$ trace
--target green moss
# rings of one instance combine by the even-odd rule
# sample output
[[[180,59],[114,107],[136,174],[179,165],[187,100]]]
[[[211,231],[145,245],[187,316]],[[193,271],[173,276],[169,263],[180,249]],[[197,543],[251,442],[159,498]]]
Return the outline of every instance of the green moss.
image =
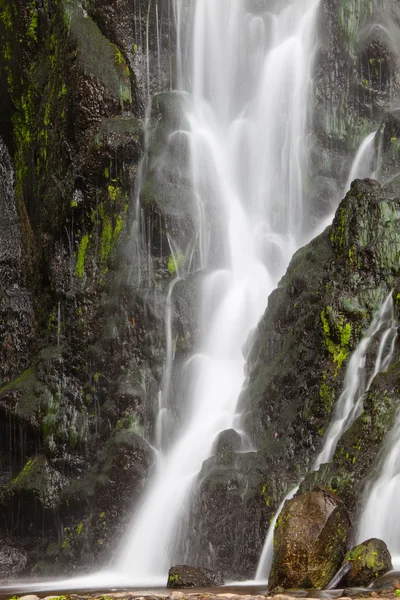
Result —
[[[325,344],[329,352],[333,356],[333,360],[338,370],[341,368],[343,363],[349,355],[349,347],[351,336],[351,325],[348,323],[344,323],[344,317],[340,316],[339,320],[334,325],[335,331],[332,333],[330,322],[328,316],[331,312],[331,308],[329,306],[321,312],[320,316],[323,328]],[[338,343],[332,340],[333,334],[340,339]]]
[[[108,270],[108,259],[112,246],[113,233],[111,221],[110,217],[106,217],[103,222],[102,227],[102,232],[100,242],[100,264],[103,271],[105,274]]]
[[[35,5],[35,1],[31,2],[29,10],[30,20],[28,28],[28,35],[33,41],[37,42],[37,33],[38,17],[38,13],[37,9]]]
[[[330,414],[333,402],[333,396],[332,391],[329,387],[325,381],[321,384],[321,386],[319,392],[320,399],[322,400],[324,407],[325,410],[328,416]]]
[[[168,261],[168,271],[171,276],[174,276],[179,268],[183,265],[185,259],[183,254],[179,254],[176,258],[171,254]]]
[[[85,259],[87,250],[89,243],[89,235],[85,234],[81,239],[78,250],[77,262],[75,272],[78,277],[82,278],[84,274],[85,263]]]

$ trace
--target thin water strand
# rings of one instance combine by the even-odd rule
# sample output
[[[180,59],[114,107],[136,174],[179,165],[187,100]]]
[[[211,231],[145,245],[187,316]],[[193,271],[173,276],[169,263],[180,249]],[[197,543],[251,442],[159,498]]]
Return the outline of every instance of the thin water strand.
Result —
[[[289,492],[281,503],[270,523],[267,535],[257,569],[255,579],[258,583],[266,582],[269,576],[271,570],[273,558],[273,544],[275,525],[286,501],[292,499],[298,491],[299,486],[297,486]]]
[[[374,179],[376,174],[375,154],[376,134],[376,130],[366,137],[360,145],[353,162],[344,190],[344,196],[348,191],[353,181],[358,178],[359,179],[370,178]]]

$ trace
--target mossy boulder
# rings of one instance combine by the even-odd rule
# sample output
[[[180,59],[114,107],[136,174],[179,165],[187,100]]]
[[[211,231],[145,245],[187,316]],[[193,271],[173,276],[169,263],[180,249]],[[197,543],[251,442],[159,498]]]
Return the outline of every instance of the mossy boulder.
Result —
[[[275,527],[274,540],[274,554],[271,574],[269,580],[270,589],[280,586],[287,588],[322,588],[327,585],[342,563],[351,523],[346,507],[339,497],[326,490],[317,488],[311,491],[296,496],[291,500],[286,501]]]
[[[224,582],[220,574],[213,571],[207,568],[185,565],[178,565],[169,569],[167,585],[168,588],[190,588],[213,587],[223,585]]]
[[[392,569],[391,555],[384,541],[376,538],[371,538],[352,549],[345,555],[344,562],[351,562],[351,570],[345,578],[345,586],[350,587],[367,586],[390,570]]]

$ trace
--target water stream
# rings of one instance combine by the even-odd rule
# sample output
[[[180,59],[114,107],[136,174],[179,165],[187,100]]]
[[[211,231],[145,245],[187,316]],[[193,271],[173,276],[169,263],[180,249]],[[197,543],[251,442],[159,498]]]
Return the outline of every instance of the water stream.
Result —
[[[188,18],[187,3],[176,0],[175,6],[178,29],[178,69],[182,90],[187,92],[186,118],[190,125],[191,178],[199,215],[218,214],[212,225],[200,218],[201,267],[208,270],[200,289],[200,341],[198,350],[188,363],[189,383],[184,416],[167,451],[161,452],[156,474],[141,506],[135,515],[129,532],[121,547],[115,570],[136,585],[165,584],[168,568],[174,563],[180,518],[187,505],[191,489],[204,461],[211,453],[214,441],[220,432],[235,426],[237,400],[243,384],[245,360],[241,349],[264,311],[268,296],[285,270],[292,255],[302,242],[302,224],[305,214],[303,199],[304,175],[307,171],[307,144],[308,112],[316,14],[319,0],[301,0],[279,3],[269,12],[249,11],[246,0],[198,0],[192,3],[193,12]],[[157,435],[162,440],[162,418]],[[164,392],[163,403],[169,401]]]
[[[350,188],[351,183],[357,178],[361,179],[368,178],[374,179],[376,175],[376,163],[375,158],[376,154],[375,149],[376,139],[376,131],[374,131],[365,138],[360,145],[353,161],[351,169],[344,190],[343,196],[347,193]]]
[[[321,464],[331,462],[338,442],[343,434],[361,414],[363,405],[363,399],[376,375],[387,370],[392,360],[397,336],[397,323],[394,317],[392,291],[384,301],[380,309],[374,317],[368,330],[351,355],[346,371],[343,390],[337,403],[332,420],[325,437],[322,449],[314,464],[314,470],[318,470]],[[271,522],[256,573],[256,581],[264,581],[269,575],[272,563],[273,551],[273,536],[275,524],[286,500],[291,499],[297,491],[298,487],[289,492],[279,507]],[[400,443],[392,447],[394,452],[387,459],[388,467],[383,469],[380,481],[381,487],[390,480],[400,492]],[[374,529],[371,523],[377,524],[377,520],[374,516],[378,503],[380,507],[379,512],[384,522],[390,526],[391,517],[385,519],[379,494],[382,490],[377,485],[376,495],[365,512],[366,529]],[[391,514],[394,520],[394,508],[396,501],[396,493],[386,495],[389,506],[393,502]],[[368,370],[367,357],[369,353],[375,353],[372,370]],[[359,537],[361,541],[373,536],[362,531]],[[393,537],[396,541],[396,549],[400,546],[398,538]],[[397,470],[398,479],[394,479],[395,474],[394,465]],[[400,424],[397,432],[400,433]]]
[[[382,452],[382,457],[378,465],[377,476],[371,480],[364,493],[365,501],[357,534],[357,543],[361,542],[372,537],[376,537],[385,541],[392,555],[392,562],[395,569],[400,569],[400,522],[398,516],[398,511],[400,492],[400,419],[398,416],[395,425],[389,435]]]

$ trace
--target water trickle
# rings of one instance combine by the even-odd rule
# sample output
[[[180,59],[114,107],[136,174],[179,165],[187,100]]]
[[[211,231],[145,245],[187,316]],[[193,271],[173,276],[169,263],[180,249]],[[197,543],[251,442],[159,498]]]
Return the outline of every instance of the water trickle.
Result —
[[[260,558],[257,569],[255,579],[258,582],[264,582],[268,577],[271,570],[273,558],[273,542],[275,526],[278,518],[286,501],[292,499],[298,491],[299,486],[297,486],[289,492],[281,503],[270,523],[267,535]]]
[[[347,180],[343,196],[347,193],[350,188],[351,183],[357,178],[361,179],[368,178],[374,179],[376,175],[375,147],[376,141],[376,130],[366,137],[360,145],[352,164],[351,170]]]
[[[165,584],[168,569],[174,561],[180,520],[190,498],[190,492],[203,463],[211,454],[214,441],[221,431],[234,427],[237,400],[243,384],[245,360],[241,349],[264,311],[267,299],[302,239],[303,205],[303,173],[307,172],[307,142],[308,112],[316,12],[320,0],[297,0],[284,6],[280,3],[270,12],[249,12],[246,0],[196,0],[188,23],[187,6],[180,0],[175,0],[176,21],[178,29],[178,71],[182,90],[188,92],[185,108],[189,131],[193,196],[199,216],[198,251],[202,268],[207,269],[200,286],[200,344],[186,367],[189,381],[184,410],[167,450],[160,454],[158,467],[151,486],[135,516],[129,534],[122,544],[116,568],[134,584]],[[163,427],[171,399],[169,391],[173,354],[170,338],[164,385],[161,395],[157,434],[160,444],[165,434]],[[173,257],[176,251],[170,239]]]
[[[343,390],[336,406],[332,422],[327,432],[322,450],[316,460],[314,468],[316,471],[321,464],[330,462],[333,457],[337,444],[344,432],[351,426],[354,421],[362,413],[363,398],[376,375],[387,370],[392,360],[397,332],[397,326],[393,313],[393,306],[392,293],[390,293],[383,303],[380,310],[374,318],[367,332],[351,356],[346,372]],[[366,362],[367,355],[374,343],[378,348],[372,373],[368,374]]]
[[[314,464],[314,470],[318,470],[321,464],[331,462],[338,442],[343,434],[352,424],[362,411],[363,399],[376,375],[387,370],[392,360],[397,336],[397,323],[394,318],[392,292],[389,293],[373,320],[365,335],[359,343],[350,358],[346,371],[343,390],[335,408],[332,422],[327,432],[322,449]],[[297,491],[298,486],[286,496],[275,514],[268,531],[258,566],[256,576],[257,581],[264,581],[269,575],[272,563],[274,527],[285,501],[291,499]],[[368,353],[375,353],[372,371],[368,372],[367,357]],[[400,475],[400,444],[398,444],[398,454],[396,458]],[[368,538],[364,534],[363,540]]]
[[[396,422],[385,443],[379,463],[376,470],[378,475],[369,482],[364,494],[364,503],[357,534],[357,544],[370,538],[374,537],[384,540],[387,545],[392,556],[392,564],[395,569],[400,569],[400,522],[398,516],[398,512],[400,489],[400,419],[398,415]]]

